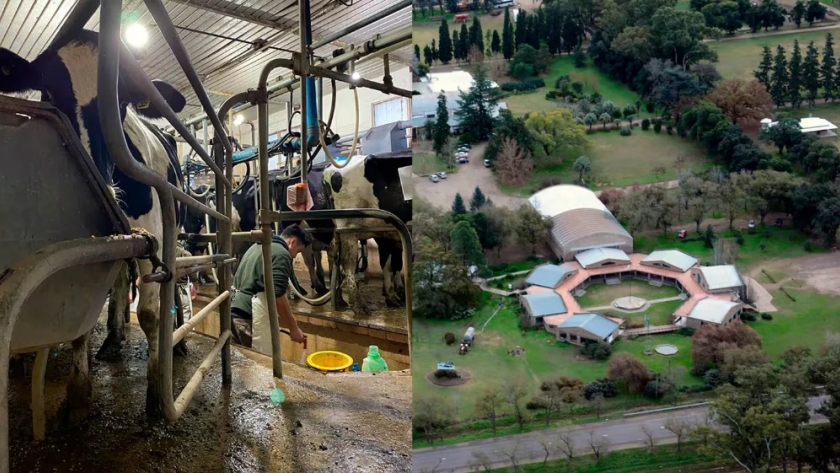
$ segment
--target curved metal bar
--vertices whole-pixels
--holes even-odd
[[[99,263],[143,256],[152,251],[151,241],[144,237],[139,235],[114,238],[88,238],[66,241],[50,245],[27,258],[0,274],[0,343],[0,473],[9,473],[8,426],[8,368],[11,338],[15,324],[26,301],[40,284],[59,271],[79,265]]]

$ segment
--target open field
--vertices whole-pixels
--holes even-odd
[[[419,45],[422,50],[426,45],[430,45],[433,38],[437,44],[439,37],[440,15],[436,16],[437,20],[430,20],[416,15],[412,25],[412,35],[413,43]],[[504,18],[504,14],[496,16],[492,16],[488,14],[482,14],[478,16],[482,27],[482,31],[485,35],[487,30],[498,30],[501,35]],[[460,23],[454,23],[454,14],[448,12],[446,16],[450,32],[457,29],[460,33]],[[469,19],[467,23],[468,28],[472,24],[474,13],[469,11]],[[511,16],[513,20],[513,11],[511,11]]]
[[[680,295],[680,291],[676,288],[672,286],[664,285],[660,287],[652,286],[643,281],[634,279],[629,279],[621,284],[615,285],[609,285],[602,283],[592,285],[587,288],[586,294],[576,299],[582,308],[595,307],[610,305],[615,299],[627,296],[631,293],[635,297],[640,297],[648,300],[652,300],[672,297]]]
[[[520,115],[535,111],[546,111],[555,109],[559,106],[557,102],[545,100],[545,95],[548,91],[553,90],[556,79],[563,75],[569,75],[573,82],[578,81],[584,83],[584,93],[589,94],[596,92],[600,93],[605,99],[614,102],[617,106],[622,108],[628,104],[634,104],[639,100],[639,96],[627,86],[610,78],[597,69],[591,63],[584,68],[575,68],[572,56],[566,55],[557,57],[549,69],[548,73],[542,76],[546,82],[546,87],[530,93],[511,95],[504,99],[512,113]],[[644,110],[638,115],[642,118],[652,116]]]
[[[685,168],[698,172],[708,170],[713,164],[699,144],[663,132],[658,135],[651,130],[643,131],[639,128],[633,128],[633,134],[628,137],[621,136],[617,131],[590,134],[591,148],[582,152],[589,157],[592,164],[592,171],[584,178],[586,186],[593,189],[630,186],[636,183],[643,184],[672,180],[678,178],[678,171],[673,162],[681,155],[687,158]],[[509,187],[503,186],[503,190],[512,194],[530,195],[538,184],[547,178],[557,178],[563,183],[577,183],[577,174],[573,169],[574,159],[566,159],[561,165],[543,167],[533,174],[529,185],[518,187]],[[651,174],[652,168],[663,166],[667,172],[658,176]]]
[[[684,303],[681,299],[674,301],[666,301],[651,304],[648,309],[642,312],[630,313],[621,312],[614,310],[600,311],[604,315],[622,318],[627,321],[626,328],[643,327],[645,313],[649,316],[651,326],[658,325],[667,325],[672,323],[672,315],[677,308]]]
[[[796,302],[787,297],[782,291],[776,290],[771,292],[773,296],[773,303],[780,311],[772,314],[774,319],[768,321],[760,319],[748,324],[761,335],[763,343],[763,349],[775,359],[788,348],[796,345],[808,347],[815,351],[821,345],[825,342],[825,332],[840,332],[840,315],[836,312],[840,304],[840,297],[815,293],[811,291],[793,289],[789,287],[785,289],[795,298]]]
[[[780,44],[786,49],[789,58],[792,49],[794,40],[798,40],[803,53],[809,42],[814,41],[821,55],[827,31],[809,31],[805,28],[790,31],[790,34],[709,43],[712,50],[718,52],[719,60],[716,66],[723,78],[743,78],[749,80],[753,78],[753,71],[756,70],[761,60],[763,46],[769,46],[775,55],[776,45]],[[836,44],[838,32],[832,32]]]

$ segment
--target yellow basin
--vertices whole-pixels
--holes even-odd
[[[346,371],[351,367],[353,360],[350,356],[344,353],[336,351],[321,351],[310,354],[307,358],[307,364],[312,367],[318,370],[327,372]]]

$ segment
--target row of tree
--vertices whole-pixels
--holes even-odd
[[[757,80],[767,88],[777,106],[782,107],[789,104],[796,109],[804,102],[813,107],[817,99],[835,100],[840,90],[840,74],[834,54],[832,34],[828,32],[821,57],[818,49],[812,40],[807,46],[804,58],[798,40],[794,40],[793,52],[789,59],[783,46],[777,45],[775,56],[768,45],[763,48],[762,59],[754,74]]]
[[[763,28],[766,32],[771,28],[778,29],[788,20],[800,27],[804,21],[810,26],[816,22],[825,19],[828,9],[817,0],[810,0],[806,3],[802,0],[798,0],[795,5],[789,11],[780,5],[774,0],[765,0],[760,3],[755,3],[748,0],[691,0],[691,9],[702,13],[705,18],[707,26],[722,30],[730,34],[747,25],[753,34]]]

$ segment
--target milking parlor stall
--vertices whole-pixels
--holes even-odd
[[[0,334],[0,473],[49,471],[206,472],[410,472],[411,391],[410,372],[411,242],[410,127],[411,2],[407,0],[55,0],[5,0],[0,13]],[[251,348],[232,343],[231,305],[236,271],[248,247],[262,252],[263,287],[268,302],[283,295],[274,293],[271,241],[292,224],[300,224],[313,243],[296,257],[286,296],[306,341],[297,344],[279,321],[277,304],[266,304],[269,323]]]

